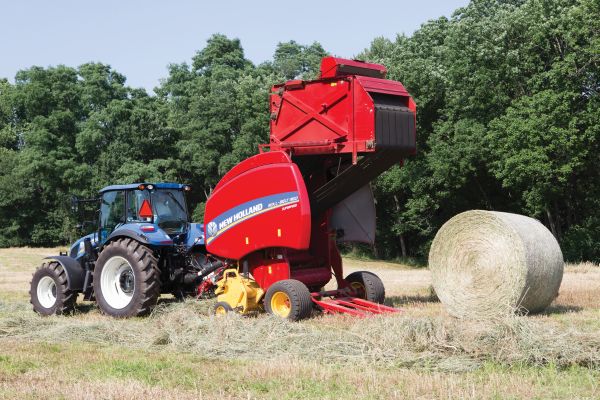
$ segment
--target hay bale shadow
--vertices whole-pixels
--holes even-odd
[[[537,315],[543,315],[562,314],[580,312],[584,310],[584,308],[579,306],[567,305],[557,304],[553,304],[548,307],[542,312]]]

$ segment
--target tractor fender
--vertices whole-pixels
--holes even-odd
[[[147,236],[140,232],[137,232],[133,230],[127,229],[119,229],[112,232],[105,241],[104,246],[113,241],[120,238],[127,237],[137,241],[143,244],[149,244]]]
[[[105,245],[119,238],[127,237],[149,246],[172,246],[173,242],[172,238],[166,234],[163,230],[154,225],[154,231],[141,231],[140,224],[128,224],[119,228],[118,228],[111,233],[106,240]]]
[[[79,291],[83,290],[83,286],[85,277],[85,270],[77,260],[68,256],[51,256],[43,258],[46,259],[53,260],[57,262],[62,266],[66,273],[68,289],[73,290]]]

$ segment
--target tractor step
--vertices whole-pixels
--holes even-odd
[[[360,317],[366,317],[375,314],[397,313],[401,310],[392,307],[358,298],[354,297],[339,297],[326,299],[322,299],[318,293],[312,293],[312,301],[320,307],[325,313],[336,314],[347,314]]]

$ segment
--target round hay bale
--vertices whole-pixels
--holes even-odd
[[[435,236],[429,255],[429,263],[435,291],[449,313],[454,316],[479,318],[511,313],[521,310],[531,313],[539,312],[545,309],[557,295],[562,280],[564,263],[561,249],[551,232],[538,221],[529,217],[509,213],[474,210],[459,214],[445,223]]]

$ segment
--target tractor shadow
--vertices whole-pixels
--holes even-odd
[[[90,301],[86,300],[82,302],[80,298],[80,302],[75,305],[75,314],[86,314],[92,312],[99,312],[98,306],[95,301]],[[164,298],[159,298],[157,305],[169,305],[177,303],[182,303],[183,300],[172,297],[168,297]]]
[[[83,303],[77,303],[75,306],[75,314],[86,314],[90,312],[95,311],[98,309],[95,303],[96,302],[89,302],[87,301]]]

